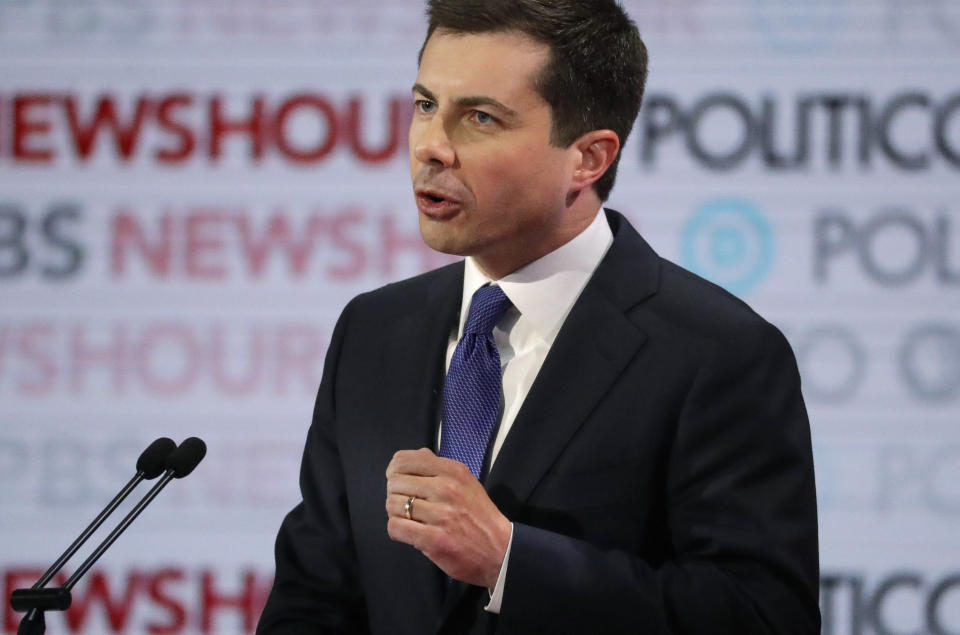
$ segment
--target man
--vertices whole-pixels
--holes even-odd
[[[304,454],[301,479],[303,501],[286,517],[277,539],[277,578],[260,623],[259,633],[819,633],[816,513],[809,431],[793,355],[779,332],[726,292],[659,258],[620,215],[600,209],[613,183],[618,156],[639,109],[647,57],[636,28],[613,0],[430,0],[430,24],[414,89],[415,112],[410,131],[411,171],[423,238],[434,249],[467,257],[466,261],[355,298],[345,309],[335,329]]]

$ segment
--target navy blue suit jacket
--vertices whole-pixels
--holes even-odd
[[[333,335],[303,459],[301,481],[303,500],[284,520],[276,544],[277,576],[257,633],[372,633],[390,635],[444,633],[735,633],[819,633],[817,520],[809,428],[793,354],[781,333],[735,297],[658,256],[619,213],[607,212],[615,241],[566,319],[484,484],[493,501],[515,526],[502,609],[498,617],[484,612],[486,589],[451,583],[417,550],[389,539],[386,528],[384,471],[395,450],[434,447],[447,339],[459,315],[463,265],[453,265],[356,297],[344,310]]]

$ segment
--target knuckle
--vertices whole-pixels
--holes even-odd
[[[451,500],[455,498],[458,489],[455,483],[449,480],[443,479],[438,485],[439,493],[443,500]]]
[[[429,545],[429,549],[425,551],[431,559],[435,561],[435,562],[448,560],[448,554],[446,548],[442,540],[433,540]]]
[[[466,481],[473,478],[472,474],[464,463],[456,462],[453,470],[453,474],[457,479],[462,481]]]
[[[439,527],[443,528],[449,526],[452,515],[448,507],[444,506],[436,510],[434,524]]]
[[[458,483],[454,483],[451,487],[450,496],[450,501],[456,505],[460,505],[464,504],[465,498],[465,490],[462,484]]]
[[[435,549],[439,557],[441,557],[445,560],[452,560],[456,558],[458,551],[456,544],[446,534],[439,536],[435,544]]]
[[[396,475],[388,475],[387,482],[387,493],[394,493],[398,492],[399,480]]]

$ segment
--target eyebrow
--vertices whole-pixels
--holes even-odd
[[[518,113],[513,109],[499,101],[490,97],[482,96],[465,96],[454,99],[454,103],[458,106],[464,108],[469,108],[479,106],[489,106],[494,108],[511,117],[516,117]],[[431,91],[421,84],[417,83],[413,85],[412,91],[421,94],[432,101],[439,102],[439,100]]]

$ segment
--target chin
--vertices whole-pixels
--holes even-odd
[[[460,240],[451,232],[442,227],[437,227],[428,220],[421,218],[420,225],[420,230],[421,236],[426,245],[432,249],[438,252],[450,255],[464,257],[469,255],[469,247]]]

